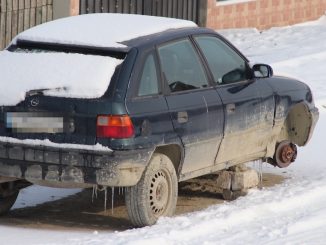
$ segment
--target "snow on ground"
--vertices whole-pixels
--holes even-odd
[[[245,54],[249,58],[251,62],[260,62],[272,65],[275,74],[288,76],[299,79],[309,84],[314,93],[314,98],[318,101],[326,99],[326,88],[324,80],[325,76],[320,75],[324,73],[324,66],[326,59],[326,16],[322,16],[319,21],[285,27],[277,27],[261,32],[255,29],[225,30],[220,30],[219,33],[223,35]]]
[[[12,209],[16,209],[34,206],[41,204],[45,202],[54,201],[68,196],[73,195],[81,191],[81,189],[72,189],[54,188],[50,188],[38,186],[33,185],[20,191],[19,195]],[[2,229],[2,227],[0,227],[0,232]],[[1,243],[1,238],[0,240],[0,245]]]
[[[286,73],[292,76],[301,78],[307,82],[313,90],[317,104],[320,110],[320,118],[311,142],[305,147],[299,149],[299,155],[297,161],[287,169],[279,169],[266,166],[264,171],[272,171],[280,174],[286,171],[290,178],[280,185],[260,190],[252,190],[247,196],[239,198],[235,201],[209,207],[205,210],[171,218],[162,218],[155,226],[138,229],[133,229],[122,232],[63,232],[15,228],[0,226],[1,236],[0,241],[9,244],[89,244],[93,245],[104,244],[220,244],[326,244],[326,166],[323,154],[324,150],[324,138],[326,134],[326,83],[321,82],[326,78],[326,69],[322,69],[326,63],[326,16],[319,21],[285,28],[273,28],[260,34],[256,31],[246,30],[223,31],[224,34],[252,60],[261,60],[271,64],[275,69],[275,73]],[[34,199],[28,195],[38,189],[34,187],[20,195],[25,201],[25,207]]]

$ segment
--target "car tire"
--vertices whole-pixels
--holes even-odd
[[[5,196],[3,194],[4,190],[2,187],[6,185],[8,183],[4,183],[0,184],[0,215],[6,214],[11,208],[14,204],[16,200],[19,193],[19,191],[16,191]]]
[[[138,184],[127,188],[125,198],[127,208],[129,217],[133,225],[137,227],[141,227],[155,224],[160,216],[171,216],[174,214],[176,207],[178,192],[178,183],[175,169],[170,159],[166,155],[162,154],[154,153]]]

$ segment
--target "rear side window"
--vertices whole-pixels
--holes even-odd
[[[143,67],[142,73],[139,86],[138,92],[138,96],[154,95],[159,93],[159,91],[157,73],[155,62],[153,55],[152,54],[147,57]]]
[[[160,47],[158,50],[162,68],[162,70],[166,79],[171,92],[176,92],[186,90],[203,88],[208,86],[208,80],[205,73],[203,66],[193,46],[189,40],[185,39],[186,40],[177,41]]]
[[[250,79],[250,71],[249,71],[245,60],[231,48],[221,40],[215,37],[209,36],[200,36],[194,37],[202,51],[205,56],[208,63],[210,69],[214,77],[215,83],[220,84],[225,84],[237,82]]]

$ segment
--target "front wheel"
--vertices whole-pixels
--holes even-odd
[[[155,224],[159,217],[166,216],[171,216],[174,214],[176,206],[178,191],[178,184],[175,169],[170,159],[166,155],[162,154],[154,153],[150,161],[150,162],[137,185],[127,188],[125,198],[128,214],[131,221],[136,227],[141,227]]]
[[[280,142],[277,146],[275,151],[274,162],[275,160],[275,165],[279,167],[279,168],[283,168],[288,167],[291,163],[295,161],[297,156],[297,149],[296,145],[287,140]]]
[[[8,212],[14,204],[16,200],[19,193],[19,191],[13,189],[12,182],[7,182],[5,183],[0,183],[0,215],[2,215]]]

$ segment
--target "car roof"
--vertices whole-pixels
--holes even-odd
[[[125,41],[163,32],[167,30],[187,28],[197,26],[194,22],[190,21],[170,18],[127,14],[118,14],[106,13],[104,14],[92,14],[82,15],[59,19],[32,28],[19,34],[14,40],[12,44],[15,44],[19,41],[25,41],[50,44],[92,47],[101,48],[128,49],[128,45],[133,43]]]
[[[203,34],[219,36],[220,38],[225,40],[224,38],[212,29],[197,27],[187,27],[189,28],[170,29],[157,33],[149,35],[139,37],[120,43],[124,45],[123,47],[102,47],[82,45],[70,44],[65,44],[46,42],[32,41],[21,39],[16,40],[16,43],[9,47],[8,50],[14,50],[18,46],[22,48],[38,48],[58,51],[78,53],[87,54],[102,55],[106,55],[115,57],[119,59],[123,59],[128,52],[133,48],[139,49],[140,50],[145,49],[149,49],[161,44],[174,40],[179,39],[193,35],[198,35]],[[227,43],[232,46],[228,41]]]
[[[206,28],[196,27],[190,28],[192,27],[188,28],[172,29],[158,33],[133,39],[122,43],[125,44],[129,47],[144,48],[166,42],[180,38],[185,37],[192,35],[198,35],[203,34],[216,35],[220,36],[214,30]]]

